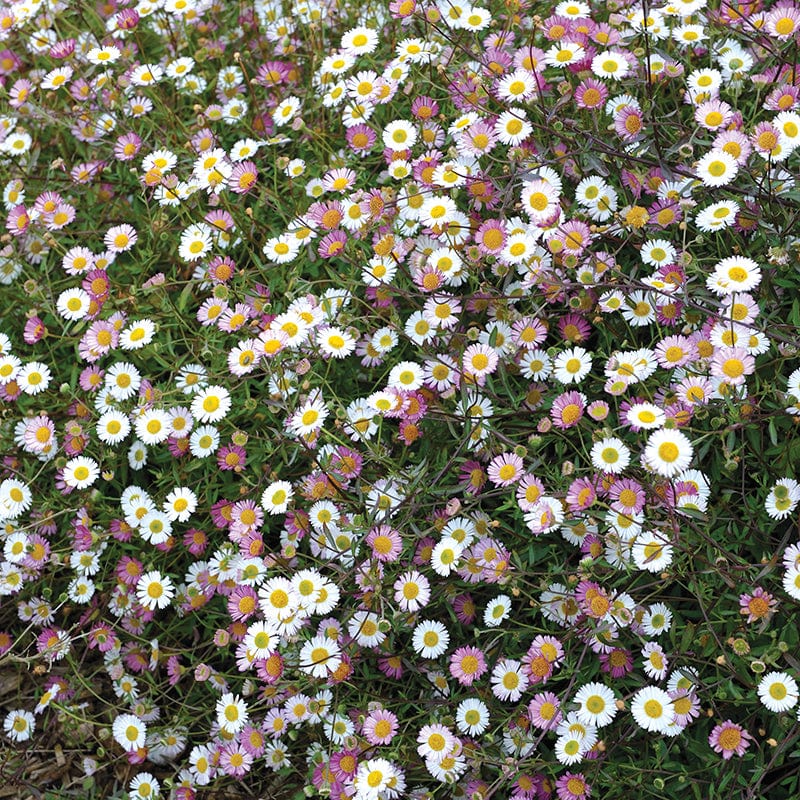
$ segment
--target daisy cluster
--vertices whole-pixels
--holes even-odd
[[[328,0],[144,0],[87,6],[65,0],[22,0],[0,7],[0,154],[5,222],[0,252],[0,545],[0,663],[36,664],[25,699],[3,716],[4,735],[22,747],[50,720],[66,727],[88,777],[110,774],[119,759],[137,767],[127,797],[192,799],[239,782],[252,794],[275,792],[281,777],[310,796],[380,800],[442,797],[583,800],[653,770],[679,787],[742,757],[762,781],[797,736],[797,602],[800,598],[800,543],[796,541],[800,405],[795,178],[800,132],[800,82],[795,69],[800,7],[788,2],[560,2],[552,8],[518,0],[477,5],[411,0],[346,5]]]

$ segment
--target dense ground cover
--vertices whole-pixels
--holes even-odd
[[[105,4],[44,0],[0,6],[0,180],[5,218],[0,253],[0,796],[109,798],[280,797],[389,798],[784,798],[797,797],[800,557],[797,524],[800,402],[797,148],[800,143],[799,8],[790,3],[508,2],[235,2],[187,0]]]

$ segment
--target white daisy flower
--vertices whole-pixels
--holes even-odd
[[[191,454],[197,458],[204,458],[210,456],[218,449],[220,442],[220,437],[217,429],[210,425],[204,425],[193,430],[190,436],[189,446]]]
[[[673,549],[667,537],[655,532],[643,531],[637,535],[631,549],[632,558],[638,568],[654,573],[660,572],[671,564],[673,557]]]
[[[225,692],[217,701],[216,706],[217,721],[220,727],[225,733],[232,734],[238,733],[247,723],[249,718],[247,706],[243,699],[239,696],[229,692]]]
[[[503,658],[495,666],[491,675],[492,692],[498,699],[508,702],[517,702],[528,687],[529,680],[523,669],[520,661]]]
[[[487,627],[498,627],[508,616],[511,609],[511,600],[509,596],[501,594],[488,603],[484,611],[483,619],[484,623]]]
[[[478,736],[486,730],[490,721],[489,709],[484,702],[476,698],[471,698],[460,702],[456,710],[455,717],[456,726],[461,733],[474,737]]]
[[[99,439],[106,444],[113,445],[121,442],[127,437],[131,430],[131,424],[126,414],[115,410],[109,410],[101,415],[96,424],[96,431]]]
[[[422,621],[415,626],[412,638],[412,645],[415,651],[423,657],[432,659],[437,658],[446,651],[450,641],[450,636],[446,627],[439,621]]]
[[[213,423],[224,419],[231,407],[230,393],[222,387],[217,385],[213,385],[199,390],[193,397],[191,405],[191,412],[194,418],[204,423]]]
[[[612,474],[618,474],[624,471],[630,462],[630,452],[623,442],[615,437],[606,437],[594,444],[591,450],[591,460],[595,469]]]
[[[648,731],[663,733],[669,728],[675,718],[674,704],[668,693],[656,687],[646,687],[636,692],[631,701],[631,713],[638,725]]]
[[[40,362],[34,361],[26,364],[20,368],[15,379],[23,393],[30,395],[36,395],[47,389],[53,376],[48,366]]]
[[[3,728],[6,735],[14,742],[24,742],[31,738],[35,728],[35,716],[30,712],[23,709],[16,709],[8,712],[3,721]]]
[[[722,150],[713,150],[706,154],[697,162],[695,170],[697,176],[706,187],[717,187],[726,185],[735,179],[739,169],[738,164],[732,155]]]
[[[272,483],[263,491],[261,498],[261,504],[263,509],[268,513],[273,515],[286,512],[289,503],[293,496],[293,489],[290,482],[278,480]]]
[[[168,515],[154,509],[146,512],[138,521],[138,529],[139,533],[144,540],[154,545],[159,545],[166,542],[171,534],[172,528]]]
[[[145,409],[135,420],[134,427],[137,438],[146,445],[153,445],[164,441],[169,437],[171,430],[171,421],[169,415],[164,409],[156,408]]]
[[[118,716],[115,720],[112,726],[112,732],[115,740],[128,752],[133,752],[144,747],[147,729],[146,724],[133,714],[126,713]]]
[[[642,459],[643,464],[662,476],[668,478],[673,477],[689,467],[694,452],[692,444],[686,435],[675,429],[660,429],[651,434],[648,440]]]
[[[576,713],[578,718],[582,723],[599,728],[610,724],[618,712],[614,692],[602,683],[592,682],[586,684],[579,689],[574,698],[579,707]]]
[[[187,487],[175,487],[166,497],[162,506],[163,509],[170,521],[177,521],[184,522],[188,520],[197,507],[197,497],[195,493]]]
[[[175,592],[171,579],[167,576],[162,576],[159,571],[155,570],[142,575],[137,584],[137,598],[140,604],[150,610],[154,610],[166,607],[174,596]]]
[[[82,489],[92,485],[96,481],[99,476],[100,472],[97,462],[90,458],[83,456],[79,456],[69,460],[65,465],[63,469],[63,480],[66,485],[78,489]]]
[[[757,688],[759,698],[764,706],[769,710],[778,713],[792,709],[798,704],[798,685],[794,678],[787,673],[783,672],[772,671],[763,676]]]
[[[592,361],[591,355],[584,349],[580,347],[573,347],[559,353],[553,361],[553,370],[555,378],[563,384],[580,383],[588,374],[591,369]]]
[[[337,671],[342,661],[338,645],[332,640],[322,635],[318,635],[313,637],[302,646],[299,656],[299,667],[304,672],[318,678],[327,678],[329,673]]]
[[[56,308],[60,316],[67,320],[72,321],[84,318],[90,312],[91,297],[86,291],[79,287],[65,290],[60,293],[56,302]]]

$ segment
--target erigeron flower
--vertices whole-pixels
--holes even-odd
[[[508,702],[515,702],[519,700],[529,683],[528,677],[519,660],[501,658],[495,666],[491,675],[492,692],[498,699]]]
[[[667,537],[659,533],[648,531],[643,531],[637,534],[631,549],[631,554],[635,564],[640,569],[655,573],[660,572],[671,564],[673,556],[673,549]]]
[[[714,203],[699,211],[695,217],[695,223],[699,230],[703,232],[707,232],[724,229],[733,225],[740,210],[739,204],[731,200],[723,200],[718,202]]]
[[[197,507],[197,497],[195,493],[187,487],[175,487],[166,497],[162,505],[164,512],[170,521],[177,521],[184,522],[188,520]]]
[[[356,342],[354,337],[347,331],[338,327],[329,327],[317,331],[317,339],[320,349],[323,354],[337,358],[344,358],[355,350]]]
[[[82,489],[92,485],[100,475],[100,471],[97,462],[90,458],[83,456],[78,456],[68,461],[65,465],[63,471],[63,479],[66,485],[78,489]]]
[[[126,414],[118,411],[110,410],[101,415],[96,424],[97,437],[105,444],[113,445],[122,441],[127,437],[131,430],[131,425]]]
[[[697,163],[695,170],[697,176],[706,187],[717,187],[727,185],[734,180],[738,172],[739,167],[737,162],[730,154],[723,150],[712,150],[701,158]]]
[[[300,669],[313,677],[324,678],[330,673],[336,671],[342,662],[340,649],[334,641],[322,635],[317,635],[308,640],[301,648],[299,657],[300,661],[299,665]]]
[[[596,55],[593,59],[591,65],[592,72],[598,77],[610,80],[619,80],[625,77],[630,70],[630,66],[627,60],[622,53],[609,50],[604,50]]]
[[[203,423],[213,423],[224,419],[231,407],[231,400],[230,393],[224,388],[217,385],[212,385],[201,389],[194,394],[190,408],[193,417]]]
[[[73,288],[62,291],[59,295],[56,304],[57,311],[65,320],[72,321],[82,319],[89,313],[90,309],[91,299],[88,293],[81,288]]]
[[[558,353],[553,362],[553,372],[556,379],[563,384],[580,383],[588,374],[591,369],[592,361],[591,355],[584,349],[580,347],[574,347]]]
[[[199,223],[189,226],[181,235],[179,249],[179,255],[182,260],[189,262],[193,262],[202,258],[211,250],[212,244],[212,230],[210,226],[205,223]]]
[[[125,224],[112,227],[108,230],[104,237],[104,245],[113,253],[120,253],[131,249],[136,243],[138,239],[138,235],[135,229],[131,225]]]
[[[521,109],[512,107],[500,114],[494,124],[494,131],[497,136],[499,141],[503,144],[514,146],[524,141],[532,133],[532,126],[528,120],[526,112]]]
[[[154,336],[156,328],[155,323],[149,319],[142,319],[131,323],[121,332],[119,340],[119,345],[122,350],[133,350],[142,348],[151,342]]]
[[[15,742],[24,742],[31,738],[35,728],[35,718],[32,713],[24,709],[16,709],[8,712],[3,721],[3,729],[8,738]]]
[[[432,568],[438,575],[447,576],[456,568],[459,560],[465,548],[465,544],[450,536],[444,538],[436,544],[431,553],[430,562]]]
[[[249,719],[249,715],[246,703],[241,697],[230,692],[226,692],[221,695],[216,704],[217,721],[221,729],[227,733],[232,734],[238,733],[247,723]]]
[[[632,405],[627,411],[625,415],[627,422],[631,425],[634,430],[643,429],[647,430],[660,428],[665,424],[666,416],[662,409],[654,404],[647,402],[639,402]]]
[[[411,148],[416,143],[417,137],[417,133],[412,123],[405,120],[395,120],[384,127],[382,138],[385,146],[391,150],[396,151],[404,151]]]
[[[710,290],[721,296],[747,292],[757,287],[761,280],[761,269],[753,259],[740,256],[732,256],[721,260],[715,265],[714,270],[707,280],[707,285]]]
[[[631,713],[639,726],[648,731],[660,733],[665,733],[673,721],[675,715],[673,700],[667,692],[656,687],[649,686],[639,690],[635,693],[631,701]]]
[[[676,429],[659,429],[650,435],[642,457],[642,463],[663,477],[673,477],[690,466],[694,450],[691,442],[685,434]]]
[[[422,386],[424,378],[424,372],[422,367],[416,362],[403,361],[395,365],[390,372],[387,385],[391,388],[401,389],[407,391],[414,391]]]
[[[783,672],[772,671],[763,676],[758,685],[758,696],[764,706],[769,710],[778,713],[792,709],[798,704],[798,685],[794,678],[787,673]]]
[[[457,743],[457,739],[447,727],[441,724],[429,724],[422,727],[417,736],[417,752],[422,758],[429,759],[439,762],[454,749]]]
[[[316,392],[300,405],[287,423],[289,431],[299,436],[308,436],[321,429],[330,413],[320,393]]]
[[[431,597],[430,584],[427,578],[416,570],[401,574],[393,585],[395,600],[403,611],[412,612],[418,611],[428,603]]]
[[[378,32],[371,28],[364,26],[359,26],[349,30],[342,36],[341,45],[341,51],[348,56],[355,56],[368,54],[374,51],[379,41],[379,36]]]
[[[436,621],[421,621],[415,626],[412,638],[412,645],[415,651],[425,658],[436,659],[446,651],[450,641],[450,635],[443,623]]]
[[[167,576],[163,576],[159,571],[154,570],[142,575],[137,584],[136,592],[139,603],[147,609],[154,610],[166,607],[174,596],[175,592],[171,579]]]
[[[800,501],[800,484],[792,478],[784,478],[773,485],[765,501],[765,509],[767,514],[773,519],[783,519],[791,514],[797,506]]]
[[[36,361],[32,361],[21,367],[17,373],[15,380],[23,393],[30,395],[37,395],[46,390],[50,383],[52,376],[51,370],[46,364]]]
[[[615,437],[606,437],[595,443],[592,448],[591,453],[592,465],[598,470],[614,474],[618,474],[624,471],[630,462],[630,452],[621,440]]]
[[[190,435],[189,440],[190,452],[196,458],[205,458],[210,456],[218,449],[220,442],[220,437],[217,429],[210,425],[203,425],[194,429]]]
[[[33,496],[29,487],[23,481],[13,478],[7,478],[0,483],[0,520],[15,519],[29,509],[33,500]]]
[[[134,423],[134,427],[136,435],[145,445],[154,445],[164,441],[169,437],[171,430],[171,421],[169,415],[165,410],[158,408],[151,408],[141,412],[136,418]]]
[[[118,716],[115,720],[112,726],[112,732],[115,740],[128,752],[133,752],[144,747],[147,729],[146,724],[140,720],[137,716],[129,713],[125,713]]]
[[[715,752],[722,754],[723,759],[728,760],[734,755],[741,756],[745,753],[753,737],[739,725],[729,720],[727,720],[713,728],[709,736],[709,744]]]
[[[18,374],[22,364],[21,360],[11,353],[0,354],[0,386],[5,385],[14,380]]]
[[[132,397],[136,394],[141,384],[141,375],[134,365],[126,362],[118,362],[110,367],[106,372],[104,379],[104,386],[106,390],[110,392],[114,399],[119,401],[123,401]]]
[[[278,514],[286,512],[289,503],[293,496],[293,489],[291,484],[287,481],[278,480],[271,483],[263,492],[261,498],[261,504],[263,509],[268,513],[272,515]]]
[[[358,610],[353,615],[348,624],[348,633],[361,647],[376,647],[382,643],[386,638],[386,634],[381,628],[381,620],[379,616],[373,612],[362,610]]]

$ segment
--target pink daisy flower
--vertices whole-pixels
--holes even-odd
[[[331,258],[340,254],[343,250],[347,241],[347,236],[342,230],[335,230],[326,235],[320,242],[318,246],[318,254],[323,258]]]
[[[734,755],[742,756],[745,752],[754,738],[739,725],[729,720],[725,720],[724,722],[714,727],[709,736],[709,744],[715,752],[722,754],[723,759],[728,760]]]
[[[111,252],[116,253],[124,252],[131,249],[135,245],[138,238],[137,232],[131,225],[125,224],[114,226],[107,231],[104,237],[104,244]]]
[[[544,494],[544,485],[541,480],[530,474],[524,476],[520,481],[516,491],[516,499],[521,510],[525,512],[532,510],[536,505]]]
[[[370,713],[365,720],[362,730],[362,732],[370,745],[384,745],[389,744],[396,734],[398,729],[398,721],[396,715],[389,711],[385,710],[378,710]]]
[[[611,508],[616,511],[624,514],[631,515],[642,511],[646,501],[646,496],[643,488],[636,480],[626,478],[615,481],[609,489],[609,495]]]
[[[466,492],[471,495],[475,495],[479,494],[486,482],[487,478],[486,472],[483,467],[479,462],[473,460],[469,460],[462,465],[459,475],[459,486]]]
[[[614,114],[614,128],[619,137],[624,141],[631,141],[637,138],[642,132],[644,125],[642,113],[636,106],[626,105]]]
[[[511,453],[504,453],[493,458],[488,467],[487,473],[490,481],[496,486],[504,487],[516,483],[522,475],[523,467],[523,459],[515,454]]]
[[[477,647],[467,646],[458,649],[450,656],[449,673],[463,686],[470,686],[487,671],[487,666],[483,652]]]
[[[528,706],[528,716],[532,724],[537,728],[544,731],[555,729],[558,725],[562,718],[562,713],[560,709],[560,700],[553,692],[541,692],[534,695]]]
[[[566,501],[571,511],[576,512],[585,510],[593,505],[597,497],[597,492],[593,481],[588,478],[578,478],[571,483],[566,496]]]
[[[482,255],[496,255],[500,253],[505,246],[507,237],[504,224],[501,220],[488,220],[480,225],[474,235],[474,240],[477,245],[479,250]]]
[[[594,401],[587,407],[587,411],[590,417],[596,421],[602,421],[606,419],[610,412],[610,407],[608,403],[604,401]]]
[[[615,678],[622,678],[633,670],[633,663],[632,654],[627,649],[619,647],[614,647],[607,651],[600,654],[599,657],[602,671],[609,674]]]
[[[700,716],[700,702],[697,696],[693,691],[684,688],[680,688],[668,693],[673,701],[675,712],[675,723],[681,727],[685,727],[693,720]]]
[[[392,528],[388,525],[383,524],[372,528],[369,532],[366,538],[366,543],[372,548],[372,556],[379,561],[384,562],[390,562],[396,560],[400,554],[402,545],[401,537],[398,531]]]
[[[378,666],[382,673],[393,679],[398,679],[402,677],[403,673],[402,659],[397,655],[391,656],[381,657],[378,662]]]
[[[241,746],[253,759],[260,757],[264,753],[266,741],[263,732],[258,728],[248,724],[244,726],[239,736],[240,740]]]
[[[750,592],[744,593],[739,597],[740,610],[740,614],[746,617],[746,622],[751,623],[763,620],[768,620],[772,615],[777,605],[777,601],[773,595],[766,591],[761,587],[756,587]]]
[[[608,90],[602,82],[593,78],[588,78],[580,83],[575,92],[575,100],[578,108],[592,110],[602,107],[605,103],[608,97]]]
[[[591,794],[591,787],[587,782],[584,775],[580,773],[567,772],[556,781],[556,793],[559,800],[587,800]]]
[[[499,357],[496,350],[487,345],[477,343],[468,347],[465,351],[463,357],[463,370],[465,374],[473,376],[479,380],[492,373],[496,370],[499,361]]]
[[[583,416],[584,411],[587,398],[584,394],[576,391],[568,391],[556,397],[550,411],[550,416],[555,426],[563,430],[571,428],[578,424]]]
[[[252,764],[253,757],[239,742],[233,742],[222,747],[220,751],[219,765],[226,775],[239,778],[243,777],[249,770]]]
[[[453,608],[459,622],[464,625],[469,625],[473,623],[477,615],[477,608],[474,600],[471,594],[467,593],[463,593],[455,598],[453,602]]]

